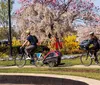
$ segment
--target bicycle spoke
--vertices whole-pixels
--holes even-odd
[[[40,57],[34,56],[34,63],[36,67],[38,67],[43,66],[43,57],[42,56]]]
[[[90,54],[85,53],[83,54],[82,55],[80,58],[82,64],[86,66],[88,66],[92,64],[92,60]]]
[[[100,66],[100,53],[98,53],[97,57],[98,61],[98,65]]]
[[[18,67],[22,67],[26,64],[26,60],[25,55],[17,55],[15,59],[15,63]]]

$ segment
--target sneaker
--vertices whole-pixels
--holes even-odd
[[[92,55],[91,59],[92,59],[96,58]]]
[[[28,57],[27,56],[26,60],[30,60],[32,58]]]
[[[95,64],[98,64],[100,62],[96,61],[95,60]]]

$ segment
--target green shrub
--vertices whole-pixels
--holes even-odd
[[[9,55],[10,49],[10,47],[8,46],[0,46],[0,57]],[[12,49],[12,54],[14,55],[18,53],[18,47],[20,46],[13,46]]]
[[[4,58],[2,59],[7,58],[9,57],[6,53],[0,52],[0,58]]]
[[[1,58],[4,57],[8,56],[10,51],[10,47],[8,46],[0,46],[0,56]],[[13,46],[12,49],[12,55],[14,55],[19,54],[19,50],[21,50],[19,48],[21,47],[19,46]],[[47,46],[38,45],[40,46],[36,46],[38,47],[33,51],[35,53],[39,52],[43,52],[43,48]]]

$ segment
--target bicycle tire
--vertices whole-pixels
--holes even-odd
[[[34,59],[34,64],[36,67],[40,67],[43,66],[43,59],[42,58],[40,59],[35,56]]]
[[[16,55],[15,59],[15,63],[19,68],[23,67],[26,63],[26,59],[25,55],[19,54],[17,55]]]
[[[38,67],[39,67],[43,66],[43,62],[38,60],[35,62],[35,66]]]
[[[100,53],[97,54],[98,63],[97,63],[100,67]]]
[[[57,63],[56,61],[51,61],[49,62],[48,63],[49,67],[54,67],[58,64]]]
[[[89,53],[83,53],[80,57],[80,59],[81,63],[85,66],[90,66],[92,64],[93,60],[91,57],[91,54]]]

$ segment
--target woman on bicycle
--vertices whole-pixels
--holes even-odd
[[[94,34],[94,32],[91,32],[89,33],[90,37],[89,44],[88,42],[87,48],[91,50],[94,50],[94,54],[95,60],[96,63],[100,63],[98,62],[97,53],[99,49],[99,46],[98,39]]]

